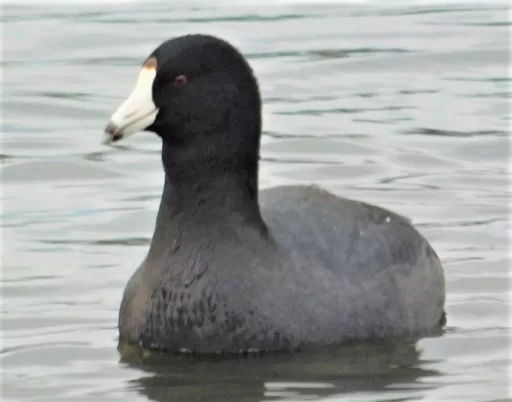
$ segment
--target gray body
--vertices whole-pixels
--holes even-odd
[[[120,336],[122,340],[152,348],[203,353],[280,350],[391,337],[420,336],[437,327],[443,314],[445,289],[443,269],[437,256],[425,239],[416,231],[407,219],[382,208],[338,197],[316,187],[291,186],[264,190],[259,193],[261,215],[269,230],[268,236],[248,225],[237,213],[224,214],[219,226],[220,211],[211,210],[193,215],[181,215],[161,204],[154,235],[148,255],[129,282],[125,291],[119,317]]]

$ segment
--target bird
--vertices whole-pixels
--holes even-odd
[[[287,185],[259,189],[260,146],[262,127],[262,103],[258,81],[252,68],[240,50],[227,40],[208,34],[192,33],[166,39],[144,59],[133,90],[114,112],[105,128],[103,143],[109,146],[143,130],[160,137],[164,183],[151,241],[146,255],[127,283],[120,306],[118,320],[119,341],[153,350],[174,353],[229,354],[297,351],[331,345],[426,336],[444,324],[446,291],[442,262],[432,247],[407,218],[383,207],[337,195],[315,184]]]

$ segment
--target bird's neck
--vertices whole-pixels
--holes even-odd
[[[234,162],[228,159],[210,158],[197,159],[196,155],[188,161],[186,153],[177,151],[164,143],[162,152],[165,174],[165,182],[157,219],[152,245],[161,248],[166,246],[158,243],[166,242],[178,235],[185,241],[208,241],[210,236],[225,230],[230,226],[247,226],[265,233],[267,229],[261,217],[258,201],[258,186],[257,161],[244,161]]]

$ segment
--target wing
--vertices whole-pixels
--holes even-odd
[[[315,186],[285,186],[262,191],[260,197],[263,217],[275,239],[284,248],[299,254],[311,261],[315,261],[327,269],[349,276],[356,275],[359,281],[377,274],[388,267],[403,264],[413,267],[425,249],[426,241],[414,228],[408,219],[383,208],[336,196]]]

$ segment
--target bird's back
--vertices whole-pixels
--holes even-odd
[[[445,288],[443,270],[438,257],[425,239],[412,225],[409,220],[384,208],[336,196],[315,186],[284,186],[262,191],[259,196],[263,217],[276,242],[293,256],[293,262],[318,270],[332,273],[333,283],[325,289],[318,288],[315,297],[324,298],[332,305],[332,315],[341,305],[340,332],[345,331],[344,337],[356,339],[420,333],[435,326],[443,314]],[[297,299],[298,304],[307,303]]]

